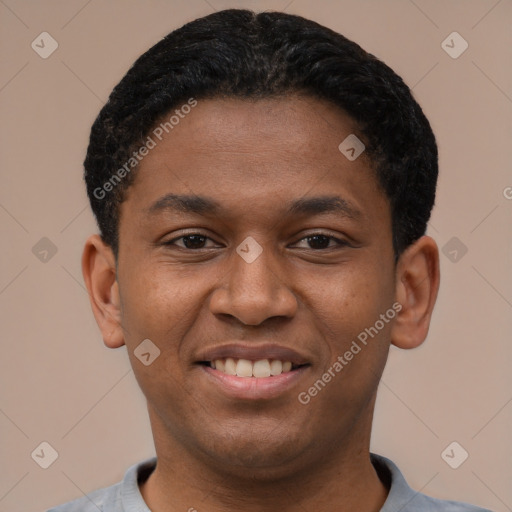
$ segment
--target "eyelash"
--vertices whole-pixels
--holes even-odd
[[[204,238],[208,240],[213,240],[209,237],[199,232],[191,232],[175,238],[167,242],[164,242],[163,245],[168,246],[175,246],[180,248],[180,249],[198,252],[202,250],[209,249],[204,247],[197,249],[190,249],[186,247],[177,246],[175,242],[184,238],[192,236],[199,236]],[[329,234],[321,232],[314,232],[298,240],[295,244],[303,241],[312,238],[316,236],[323,236],[327,238],[331,241],[335,241],[338,247],[345,247],[351,245],[344,240],[335,237]],[[326,250],[332,249],[335,247],[325,247],[327,248],[318,249],[308,248],[316,252]]]

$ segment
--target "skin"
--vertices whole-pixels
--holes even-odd
[[[360,133],[350,117],[326,102],[299,95],[254,101],[235,99],[202,100],[143,160],[121,206],[118,261],[97,234],[86,241],[82,264],[93,311],[107,346],[114,348],[126,345],[137,381],[146,396],[158,460],[157,468],[140,488],[146,502],[153,512],[197,511],[379,511],[387,496],[387,483],[379,478],[369,459],[370,432],[377,389],[391,343],[404,349],[418,347],[426,337],[439,285],[438,249],[431,237],[421,237],[394,262],[389,201],[378,185],[365,153],[350,162],[337,148],[349,133]],[[196,360],[200,350],[235,340],[250,344],[275,343],[298,350],[310,364],[291,388],[274,398],[261,400],[237,400],[220,391]],[[372,326],[397,301],[403,308],[306,406],[297,401],[298,393],[308,390],[366,328]],[[216,214],[163,210],[152,216],[147,214],[148,208],[167,193],[209,197],[222,206]],[[352,216],[340,211],[289,215],[287,205],[296,199],[337,195],[352,205]],[[160,357],[146,367],[134,355],[135,348],[147,337],[161,349]],[[248,264],[235,250],[250,235],[264,250],[254,262]],[[182,236],[196,232],[209,237],[186,247]],[[306,238],[318,234],[334,238]]]

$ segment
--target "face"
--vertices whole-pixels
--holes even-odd
[[[275,476],[280,470],[324,459],[338,447],[357,447],[368,440],[375,393],[387,357],[392,323],[389,312],[397,296],[389,203],[377,183],[365,153],[352,162],[337,148],[348,135],[358,132],[351,118],[331,105],[312,98],[300,96],[252,101],[233,99],[201,100],[144,158],[121,206],[117,281],[122,333],[138,381],[147,399],[157,450],[174,446],[206,462],[237,470],[265,471]],[[146,338],[160,350],[160,355],[146,367],[133,353]],[[372,326],[374,330],[363,345],[361,333]]]

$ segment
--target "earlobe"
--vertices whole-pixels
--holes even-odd
[[[397,264],[396,285],[396,298],[402,307],[395,320],[391,333],[391,343],[400,348],[408,349],[417,347],[424,341],[428,333],[432,313],[438,293],[440,279],[439,266],[439,253],[436,242],[430,236],[423,236],[403,252]]]
[[[119,290],[116,278],[116,263],[112,249],[104,243],[99,235],[92,235],[86,240],[82,256],[82,272],[89,296],[94,316],[101,331],[105,345],[110,348],[117,348],[124,345],[124,337],[121,325],[121,315]]]

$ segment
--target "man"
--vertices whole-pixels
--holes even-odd
[[[378,385],[391,344],[404,349],[418,347],[426,338],[439,284],[438,248],[425,231],[434,201],[437,176],[437,146],[430,125],[405,84],[390,68],[344,37],[309,20],[287,14],[226,10],[198,19],[173,32],[138,59],[112,93],[93,126],[85,164],[87,190],[101,233],[87,239],[81,263],[93,310],[107,347],[116,348],[126,345],[136,377],[147,400],[157,457],[129,469],[123,482],[52,510],[56,512],[87,511],[119,512],[234,511],[474,511],[483,510],[467,504],[437,500],[412,491],[392,461],[369,452],[371,425]]]

